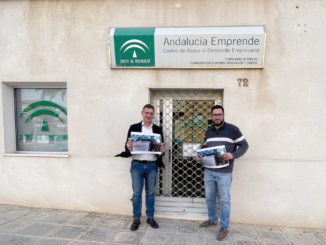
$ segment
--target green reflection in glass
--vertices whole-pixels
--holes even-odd
[[[67,115],[67,113],[66,109],[59,105],[50,101],[39,101],[35,102],[29,105],[20,113],[19,117],[20,117],[25,113],[29,111],[34,108],[41,106],[48,106],[53,107],[60,110],[61,111],[66,115]]]
[[[41,131],[44,131],[45,132],[49,131],[48,125],[46,120],[44,119],[42,123]]]
[[[42,110],[38,110],[32,113],[27,117],[25,121],[26,123],[30,120],[37,116],[42,115],[49,115],[53,116],[57,118],[62,122],[64,122],[62,118],[60,118],[59,114],[56,113],[56,112],[45,109],[40,109]]]

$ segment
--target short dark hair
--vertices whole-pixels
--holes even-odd
[[[150,104],[146,104],[145,106],[144,104],[143,110],[146,108],[153,109],[154,112],[155,110],[154,106]]]
[[[213,112],[213,110],[217,109],[221,109],[223,112],[224,114],[224,110],[223,106],[219,105],[214,105],[211,109],[211,115]]]

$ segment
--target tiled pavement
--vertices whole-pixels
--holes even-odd
[[[278,227],[235,224],[231,224],[231,234],[227,241],[220,242],[216,240],[217,232],[218,227],[204,228],[198,228],[200,221],[193,221],[175,220],[158,218],[157,220],[160,226],[156,231],[146,224],[145,219],[140,220],[142,223],[138,231],[132,233],[129,229],[131,222],[131,217],[87,212],[34,208],[5,205],[0,205],[0,245],[7,245],[75,245],[116,244],[153,244],[184,245],[213,244],[240,245],[273,244],[277,245],[286,244],[305,245],[326,244],[326,230],[282,228]]]

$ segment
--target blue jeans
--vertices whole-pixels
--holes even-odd
[[[133,197],[132,195],[133,215],[133,219],[138,219],[141,217],[142,201],[142,193],[145,180],[146,202],[146,214],[147,218],[154,218],[155,191],[156,179],[158,170],[155,162],[145,164],[140,162],[134,159],[131,163],[131,168],[130,170],[132,181]]]
[[[232,179],[232,173],[224,172],[215,172],[205,169],[204,172],[204,178],[205,188],[206,202],[208,209],[208,214],[209,220],[216,224],[218,222],[217,209],[216,198],[218,194],[220,202],[220,224],[221,228],[229,229],[230,209],[230,190]]]

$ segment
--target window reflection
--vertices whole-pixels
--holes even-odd
[[[68,152],[67,115],[66,89],[22,89],[16,88],[15,93],[16,119],[17,137],[17,151],[52,152]]]

